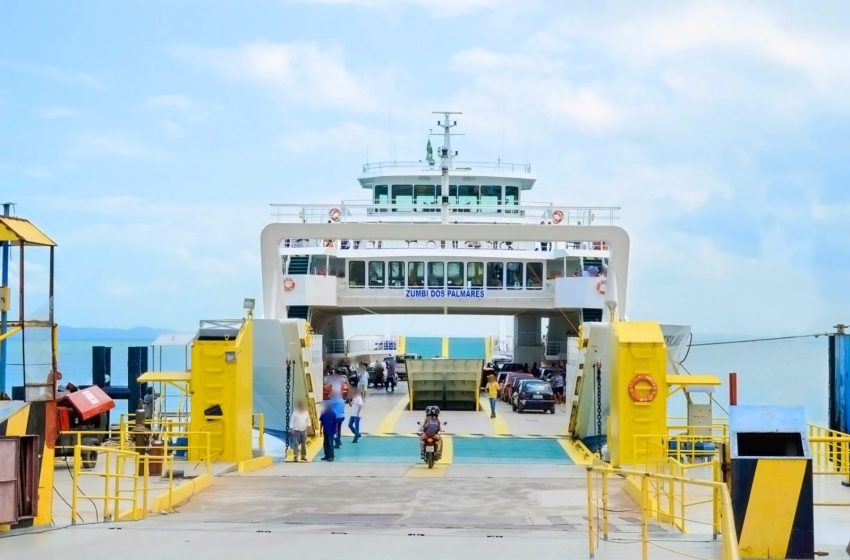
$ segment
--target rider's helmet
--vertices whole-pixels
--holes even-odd
[[[439,407],[435,405],[430,405],[426,410],[426,414],[435,418],[439,418],[440,411]]]

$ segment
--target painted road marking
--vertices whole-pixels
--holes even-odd
[[[428,469],[424,462],[414,465],[406,472],[405,477],[418,478],[441,477],[445,477],[449,466],[452,464],[454,453],[454,444],[451,436],[443,435],[442,437],[443,443],[442,456],[440,460],[436,463],[432,469]]]
[[[316,436],[308,441],[307,444],[306,456],[308,462],[312,462],[320,451],[323,449],[323,438],[320,436]]]
[[[593,455],[588,453],[586,448],[584,448],[575,443],[572,439],[566,438],[557,438],[558,442],[573,462],[577,465],[591,465],[593,462]]]
[[[496,418],[491,418],[491,431],[492,435],[506,435],[511,433],[507,423],[503,418],[502,415],[497,413]],[[490,410],[489,398],[482,395],[479,399],[479,408],[486,413],[489,418]]]
[[[409,402],[409,397],[404,398],[399,400],[382,420],[376,430],[376,434],[389,433],[395,432],[397,423],[403,412],[407,407]]]

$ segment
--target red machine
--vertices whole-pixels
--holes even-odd
[[[100,446],[107,437],[103,434],[108,428],[107,411],[115,407],[115,402],[100,388],[96,386],[91,386],[84,389],[78,389],[69,384],[71,392],[61,398],[57,402],[57,427],[60,432],[75,431],[91,431],[92,435],[83,435],[79,440],[73,435],[61,435],[57,438],[56,457],[73,456],[73,448],[78,442],[86,446]],[[90,469],[95,467],[97,460],[97,451],[83,450],[81,454],[82,462],[81,468]]]

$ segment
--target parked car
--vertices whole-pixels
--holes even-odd
[[[524,364],[511,362],[502,363],[499,368],[498,372],[528,372],[528,371]]]
[[[368,376],[368,384],[376,388],[383,388],[385,383],[384,374],[384,370],[385,366],[383,362],[376,361],[369,364],[367,368]]]
[[[564,370],[560,368],[548,367],[544,367],[540,369],[541,373],[540,379],[547,382],[551,383],[553,375],[556,373],[560,373],[566,380],[566,374]]]
[[[521,413],[527,410],[538,410],[554,414],[555,410],[555,398],[554,393],[550,384],[538,379],[531,378],[519,380],[512,398],[512,407],[515,412]]]
[[[532,378],[533,377],[530,373],[516,372],[506,373],[506,377],[501,389],[501,399],[505,402],[509,403],[512,402],[512,395],[514,383],[522,379]]]
[[[395,357],[396,363],[396,368],[395,372],[399,380],[407,381],[406,360],[409,359],[415,359],[417,360],[422,359],[421,355],[411,354],[402,354]]]

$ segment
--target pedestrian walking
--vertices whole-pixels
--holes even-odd
[[[355,388],[353,391],[353,395],[350,402],[351,406],[351,413],[349,419],[348,426],[350,430],[354,435],[352,443],[357,443],[361,436],[360,430],[361,412],[362,412],[363,400],[362,396],[359,394],[359,390]]]
[[[336,433],[336,416],[330,401],[324,401],[323,411],[319,419],[320,426],[323,438],[323,447],[324,455],[321,460],[330,462],[334,462],[334,440]]]
[[[307,431],[311,424],[311,420],[308,413],[304,400],[300,400],[296,403],[295,410],[291,416],[289,425],[290,437],[290,444],[293,450],[294,456],[294,461],[298,463],[300,455],[301,461],[307,461],[306,448]]]
[[[335,448],[341,448],[341,432],[345,417],[345,402],[341,395],[335,395],[330,401],[333,413],[335,414],[336,427],[335,428]]]
[[[491,374],[488,377],[488,382],[486,386],[488,394],[490,404],[491,412],[491,418],[496,418],[496,401],[498,397],[500,388],[495,376]]]
[[[368,386],[369,380],[369,376],[367,367],[367,363],[364,361],[360,361],[358,364],[356,369],[357,373],[357,387],[364,401],[367,395]]]

